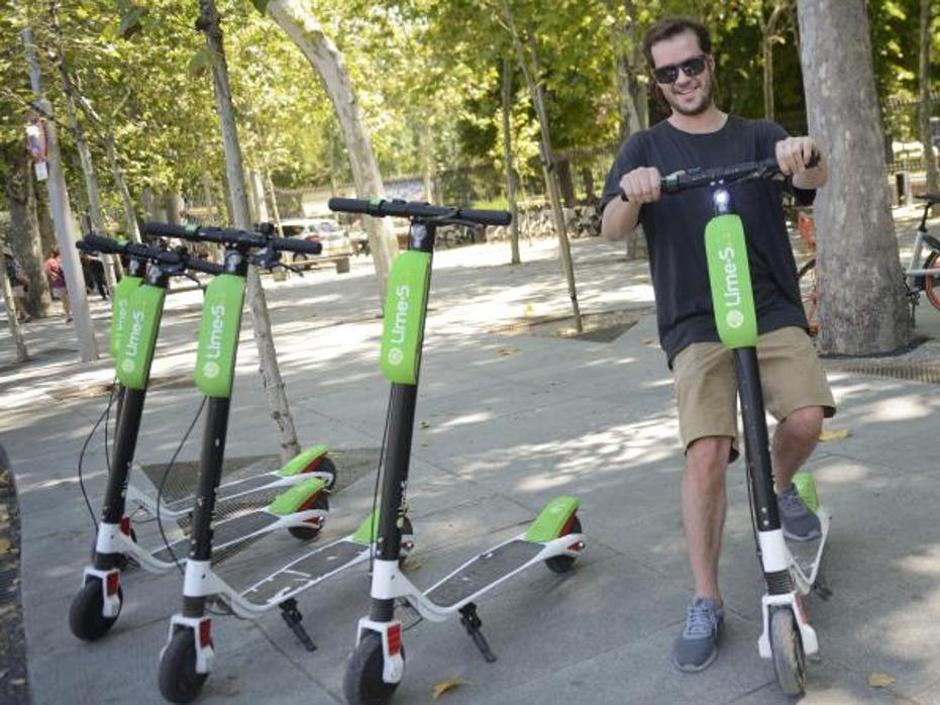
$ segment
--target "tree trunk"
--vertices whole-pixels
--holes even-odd
[[[516,176],[513,163],[511,119],[512,83],[512,59],[507,55],[503,61],[503,77],[501,97],[504,165],[506,180],[506,189],[508,206],[511,214],[510,234],[511,252],[511,264],[521,264],[519,240],[518,207],[516,196]]]
[[[530,72],[524,48],[518,34],[508,0],[503,0],[504,15],[511,34],[517,57],[535,107],[540,127],[540,149],[543,166],[543,173],[550,202],[564,271],[566,277],[575,326],[578,333],[583,331],[581,316],[577,295],[574,271],[555,172],[554,158],[551,146],[550,131],[540,82],[536,80],[541,74],[541,69],[536,39],[533,32],[529,37],[532,54],[533,66]]]
[[[363,120],[358,99],[343,58],[333,42],[326,36],[318,22],[295,0],[271,0],[267,7],[269,14],[299,48],[320,77],[333,106],[342,131],[358,198],[368,198],[384,195],[384,186],[372,148],[369,133]],[[398,251],[397,241],[385,219],[364,217],[379,286],[380,304],[384,304],[387,279],[391,264]]]
[[[911,325],[888,191],[884,183],[885,168],[882,131],[873,71],[868,18],[865,0],[799,0],[799,21],[803,52],[801,59],[804,79],[809,129],[829,161],[830,182],[819,193],[814,210],[817,234],[817,264],[821,295],[819,344],[823,354],[868,355],[894,352],[910,343]]]
[[[166,214],[166,221],[173,225],[178,225],[182,224],[183,199],[177,186],[165,192],[164,199]]]
[[[228,179],[236,229],[251,230],[248,202],[244,184],[244,172],[233,108],[219,16],[213,0],[199,0],[200,16],[196,27],[205,33],[207,45],[211,55],[214,89],[221,125]],[[247,279],[247,297],[252,319],[261,375],[271,417],[279,433],[282,461],[286,462],[300,451],[293,421],[278,365],[264,293],[256,267],[250,266]]]
[[[774,120],[773,67],[773,47],[769,36],[765,34],[762,38],[763,74],[763,90],[764,118],[767,120]]]
[[[927,177],[927,188],[928,192],[934,193],[940,190],[940,179],[938,175],[937,161],[934,155],[934,143],[930,123],[931,108],[930,85],[930,53],[932,37],[929,32],[931,21],[931,0],[921,0],[920,15],[919,95],[919,124],[921,141],[923,145]]]
[[[270,222],[270,217],[268,212],[261,172],[257,170],[251,170],[252,191],[254,196],[255,206],[255,210],[257,217],[257,222],[264,223]]]
[[[85,185],[89,216],[93,232],[101,234],[105,232],[103,212],[101,206],[99,187],[90,150],[85,134],[84,127],[78,119],[76,90],[64,58],[61,30],[58,22],[56,2],[50,2],[50,13],[56,44],[56,50],[68,120],[78,154]],[[108,253],[101,256],[108,288],[112,291],[117,281],[115,258]]]
[[[266,170],[264,173],[264,181],[271,203],[274,222],[279,236],[283,236],[280,213],[275,189],[270,176],[270,172]]]
[[[133,242],[141,243],[141,238],[134,203],[131,197],[117,153],[113,131],[109,127],[106,139],[106,148],[115,184],[121,196],[125,217],[125,231]]]
[[[625,21],[623,25],[613,25],[612,30],[616,56],[615,59],[621,122],[621,137],[625,140],[629,135],[648,127],[648,96],[645,83],[642,79],[645,75],[645,58],[642,52],[642,39],[639,32],[638,14],[633,0],[622,0],[625,13]]]
[[[34,317],[44,317],[48,315],[52,301],[48,281],[43,271],[42,265],[45,251],[42,245],[37,214],[37,202],[32,172],[32,164],[24,150],[18,149],[12,154],[7,153],[9,170],[6,176],[4,188],[10,214],[10,245],[16,259],[21,265],[28,280],[27,303],[27,313]]]
[[[0,287],[2,291],[6,309],[6,314],[10,330],[16,349],[17,360],[20,362],[25,362],[30,359],[27,350],[18,318],[16,302],[13,293],[11,283],[7,275],[7,269],[5,260],[0,270]],[[4,261],[5,257],[0,257]]]

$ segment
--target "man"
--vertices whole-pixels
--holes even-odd
[[[646,236],[656,301],[660,341],[674,373],[681,435],[687,463],[681,484],[681,509],[695,591],[684,628],[673,647],[673,663],[683,671],[701,671],[714,660],[724,612],[716,573],[726,508],[725,477],[727,466],[737,455],[736,385],[731,352],[720,344],[713,318],[703,234],[713,209],[707,194],[694,190],[661,199],[660,176],[691,167],[707,168],[775,156],[787,182],[763,181],[730,186],[732,200],[749,236],[750,263],[760,335],[758,349],[766,407],[779,421],[772,443],[772,458],[784,532],[789,539],[810,540],[819,536],[820,522],[793,490],[792,477],[816,446],[824,417],[835,413],[835,404],[809,336],[782,208],[781,189],[790,188],[800,203],[809,204],[828,176],[823,158],[812,168],[805,167],[818,147],[810,137],[790,137],[774,122],[743,120],[720,111],[715,104],[715,66],[708,29],[686,18],[665,18],[649,29],[643,48],[661,96],[672,111],[665,121],[631,136],[621,150],[607,178],[602,204],[602,232],[610,239],[624,237],[641,222]]]

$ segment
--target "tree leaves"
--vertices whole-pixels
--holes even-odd
[[[141,20],[150,11],[145,7],[132,4],[122,17],[117,32],[117,36],[126,40],[142,30]]]

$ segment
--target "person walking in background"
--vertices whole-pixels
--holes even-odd
[[[65,317],[68,324],[72,319],[64,273],[61,261],[58,247],[53,247],[49,254],[43,263],[43,269],[49,280],[53,298],[61,300]]]

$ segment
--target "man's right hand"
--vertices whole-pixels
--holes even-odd
[[[640,205],[657,201],[661,198],[661,176],[659,170],[655,167],[639,167],[623,175],[619,184],[622,191],[621,198],[625,195],[628,202]]]

